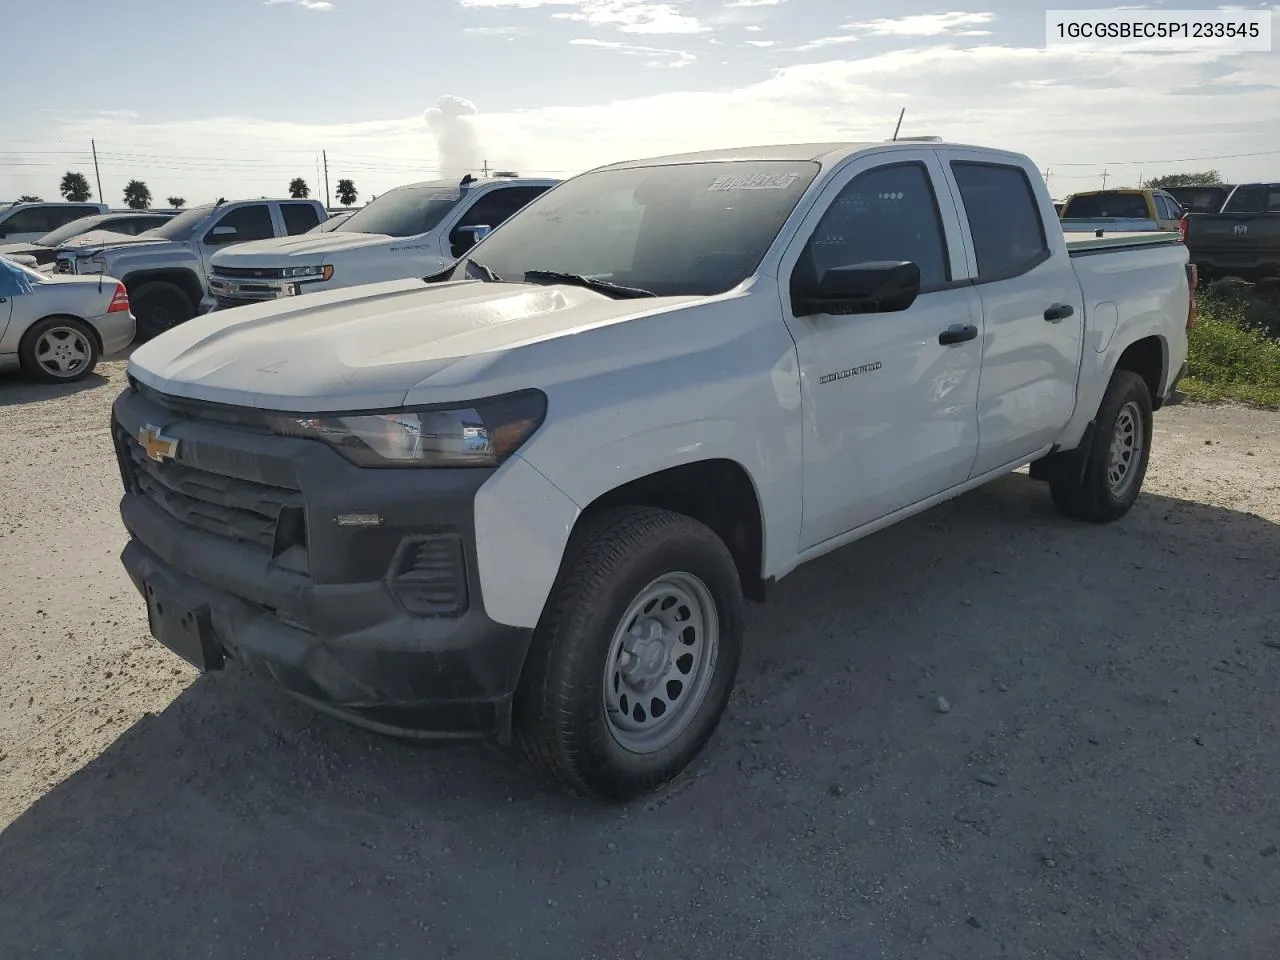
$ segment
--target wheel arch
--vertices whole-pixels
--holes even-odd
[[[1158,410],[1163,404],[1163,388],[1168,376],[1168,361],[1169,349],[1165,338],[1157,334],[1152,334],[1132,341],[1120,350],[1111,372],[1111,376],[1118,370],[1125,370],[1137,374],[1146,384],[1150,393],[1153,409]]]
[[[624,506],[648,506],[688,516],[706,525],[720,537],[734,558],[745,597],[763,602],[765,594],[765,581],[763,577],[765,530],[761,497],[750,472],[738,461],[725,457],[713,457],[680,463],[629,480],[600,493],[584,505],[574,526],[576,531],[587,518],[609,508]]]
[[[193,310],[197,308],[204,294],[204,286],[197,274],[189,268],[171,267],[131,271],[122,280],[131,298],[137,290],[150,283],[160,283],[167,284],[179,290],[188,300]]]

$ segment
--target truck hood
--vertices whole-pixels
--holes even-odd
[[[285,411],[325,412],[399,407],[416,387],[446,388],[447,398],[470,399],[489,366],[524,347],[676,306],[697,298],[676,297],[615,300],[580,287],[470,281],[429,285],[415,279],[378,283],[204,314],[165,333],[134,350],[127,369],[140,381],[161,392],[199,400]]]
[[[154,245],[173,245],[186,246],[185,242],[171,241],[158,237],[137,236],[117,233],[109,231],[92,231],[67,241],[58,248],[60,253],[65,252],[79,255],[88,252],[95,252],[99,249],[111,250],[144,243]]]
[[[405,241],[385,235],[344,232],[331,232],[320,234],[309,234],[241,243],[215,254],[211,260],[212,266],[247,267],[245,268],[328,263],[331,255],[347,251],[390,245]]]

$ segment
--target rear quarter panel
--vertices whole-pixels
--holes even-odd
[[[1145,248],[1120,248],[1074,255],[1070,258],[1083,292],[1086,317],[1077,409],[1059,440],[1063,449],[1077,446],[1088,424],[1095,415],[1119,358],[1130,345],[1151,335],[1160,338],[1164,360],[1160,380],[1160,393],[1164,393],[1187,356],[1186,320],[1188,311],[1187,248],[1181,243],[1167,243]]]

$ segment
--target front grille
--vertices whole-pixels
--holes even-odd
[[[305,555],[307,538],[302,493],[298,490],[228,476],[174,461],[159,462],[149,459],[139,442],[116,426],[115,440],[127,489],[145,498],[174,519],[188,527],[233,541],[252,545],[268,552],[274,559],[297,547]]]
[[[72,274],[73,270],[71,261],[64,259],[57,259],[56,263],[55,272],[62,274]]]
[[[212,276],[239,279],[243,278],[252,279],[281,279],[283,275],[283,268],[251,268],[220,266],[212,267]]]

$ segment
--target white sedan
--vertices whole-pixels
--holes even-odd
[[[100,357],[120,352],[132,342],[136,330],[125,285],[110,277],[69,276],[40,273],[0,255],[0,369],[19,367],[30,376],[49,382],[70,382],[82,379],[92,373]]]

